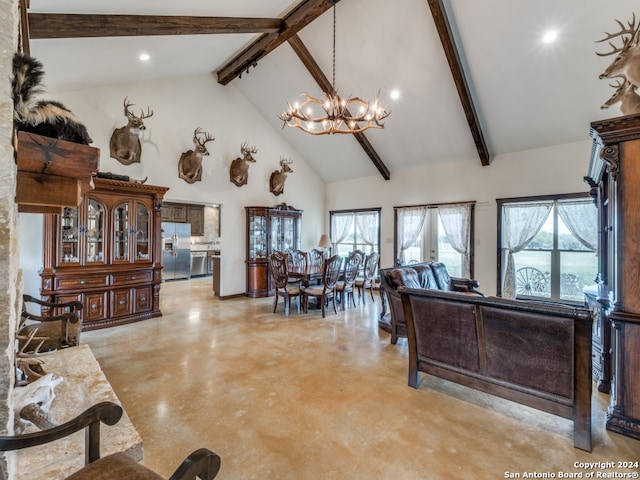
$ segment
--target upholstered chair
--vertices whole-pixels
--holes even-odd
[[[65,437],[81,430],[85,430],[85,453],[86,463],[84,467],[67,477],[66,480],[163,480],[163,478],[148,468],[138,463],[123,451],[100,458],[100,424],[115,425],[123,415],[122,407],[112,402],[102,402],[91,407],[72,420],[52,428],[24,435],[0,437],[0,451],[11,451],[46,444]],[[200,448],[189,455],[168,480],[212,480],[220,470],[221,460],[217,454],[205,448]],[[1,469],[0,470],[0,479],[5,480]]]

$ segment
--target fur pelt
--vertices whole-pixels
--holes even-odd
[[[20,53],[16,53],[13,60],[13,74],[12,87],[14,106],[14,122],[17,130],[26,131],[53,138],[84,144],[89,144],[93,142],[84,125],[78,121],[74,114],[59,102],[48,100],[40,100],[36,97],[43,92],[42,79],[44,72],[42,63],[31,57]]]

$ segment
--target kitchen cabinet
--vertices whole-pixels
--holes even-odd
[[[191,236],[204,236],[204,205],[176,203],[170,202],[164,202],[161,210],[162,221],[166,221],[184,223],[191,223]]]
[[[259,297],[272,296],[275,292],[268,265],[268,258],[271,253],[278,251],[286,253],[290,253],[300,248],[300,229],[302,210],[298,210],[285,204],[274,207],[245,207],[247,227],[247,251],[246,258],[247,278],[246,295],[254,298]]]
[[[55,302],[73,300],[80,300],[85,308],[80,312],[84,331],[160,316],[159,301],[161,278],[161,221],[160,208],[163,196],[168,188],[121,181],[94,178],[94,190],[84,193],[78,207],[64,207],[62,214],[44,214],[44,252],[41,294],[44,300]]]

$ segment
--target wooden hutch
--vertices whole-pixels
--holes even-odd
[[[594,140],[593,151],[588,176],[584,178],[592,188],[591,193],[595,197],[599,211],[599,236],[598,247],[599,263],[596,320],[601,326],[602,350],[596,358],[602,362],[602,377],[605,388],[611,375],[611,401],[606,417],[606,429],[640,439],[640,296],[637,289],[640,284],[640,248],[638,244],[640,237],[640,115],[629,115],[591,123],[591,135]]]
[[[246,289],[246,296],[254,298],[274,295],[275,291],[268,266],[268,256],[277,251],[288,253],[300,248],[300,227],[302,211],[284,204],[273,207],[245,207],[247,227],[247,245],[246,266],[247,270]]]
[[[44,300],[56,302],[79,299],[84,305],[82,312],[83,330],[91,330],[160,316],[159,299],[161,281],[162,259],[160,227],[162,199],[168,188],[123,181],[93,178],[95,189],[83,193],[78,207],[65,207],[61,214],[45,214],[44,219],[44,253],[41,294]]]

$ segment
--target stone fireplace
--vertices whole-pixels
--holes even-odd
[[[2,316],[0,322],[0,371],[0,434],[13,434],[12,391],[15,377],[14,364],[14,340],[21,295],[21,283],[19,271],[18,216],[15,199],[16,168],[12,138],[13,134],[13,105],[10,81],[12,73],[12,59],[18,44],[19,17],[17,0],[0,0],[0,75],[2,79],[0,83],[0,301]],[[0,467],[9,479],[13,478],[14,467],[11,462],[7,463],[7,459],[13,457],[1,455],[0,460]]]

